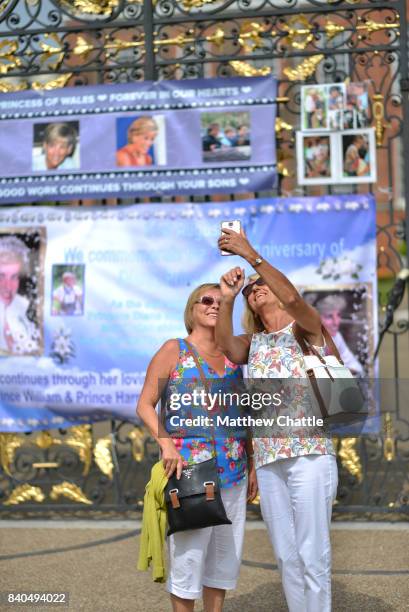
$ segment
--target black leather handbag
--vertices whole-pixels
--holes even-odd
[[[203,462],[190,465],[182,470],[181,478],[177,480],[175,472],[171,477],[165,489],[165,497],[169,527],[168,535],[182,531],[232,523],[227,517],[221,496],[216,457],[213,458]],[[202,383],[208,393],[208,387],[203,370],[192,347],[186,343],[199,371]],[[214,435],[212,441],[214,447]]]
[[[165,490],[165,495],[169,527],[167,535],[182,531],[232,523],[227,517],[221,497],[220,488],[218,479],[216,458],[212,458],[206,461],[192,465],[182,470],[182,476],[178,481],[175,474],[170,478]]]

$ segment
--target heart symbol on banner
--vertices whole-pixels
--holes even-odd
[[[108,96],[105,94],[99,94],[97,97],[98,100],[100,101],[104,101],[106,100]]]
[[[252,88],[249,86],[243,86],[245,87],[241,87],[241,92],[244,93],[248,93],[252,91]]]
[[[239,182],[241,185],[245,185],[249,183],[249,179],[247,178],[241,178],[240,177]]]

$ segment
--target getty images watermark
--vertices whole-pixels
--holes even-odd
[[[258,411],[273,407],[278,409],[283,406],[283,394],[279,392],[271,393],[266,392],[260,393],[239,393],[218,391],[214,393],[207,392],[203,389],[195,389],[190,392],[180,393],[172,392],[169,397],[168,410],[176,412],[184,408],[200,407],[209,411],[213,411],[222,406],[225,409],[235,405],[247,411],[251,410]],[[257,417],[250,414],[231,415],[225,414],[187,416],[183,409],[183,416],[176,414],[170,414],[169,419],[170,425],[175,428],[206,427],[275,427],[322,427],[324,423],[323,419],[314,415],[294,417],[287,414],[280,414]]]

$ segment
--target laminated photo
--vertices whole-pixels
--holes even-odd
[[[315,85],[313,86],[304,86],[301,91],[302,97],[301,105],[302,117],[302,130],[324,130],[329,129],[328,108],[329,104],[328,95],[328,85]]]
[[[334,182],[334,175],[335,169],[334,165],[333,152],[334,148],[332,144],[334,135],[326,133],[308,133],[297,132],[297,163],[298,181],[300,185],[313,184],[329,184]]]
[[[353,130],[340,133],[339,147],[342,163],[340,182],[345,183],[371,183],[376,181],[377,174],[376,167],[376,154],[375,133],[372,128],[367,130]]]

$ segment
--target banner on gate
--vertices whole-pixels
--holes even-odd
[[[253,247],[292,280],[306,299],[320,311],[347,365],[359,375],[373,377],[371,363],[377,326],[375,203],[371,194],[314,198],[273,199],[199,204],[152,204],[103,208],[3,208],[0,212],[0,431],[22,431],[89,422],[109,417],[135,419],[135,407],[149,361],[165,340],[186,335],[183,323],[183,313],[187,298],[194,287],[205,282],[216,282],[227,269],[244,263],[238,256],[222,257],[217,247],[221,219],[240,219]],[[239,297],[235,311],[235,332],[241,333],[240,319],[243,300]],[[12,276],[7,287],[3,281],[6,275]],[[244,265],[247,275],[254,271],[249,265]]]
[[[66,200],[78,198],[135,198],[158,195],[195,195],[217,193],[249,192],[272,189],[276,176],[275,126],[277,81],[274,77],[251,78],[203,79],[92,86],[45,91],[32,91],[1,95],[0,104],[1,133],[0,146],[0,203]]]

